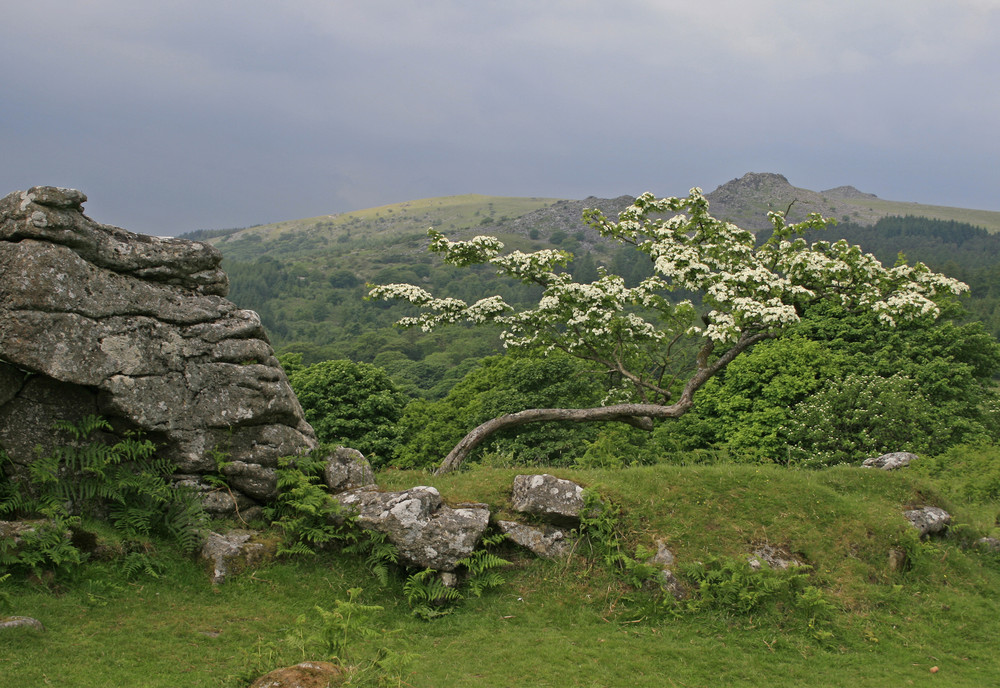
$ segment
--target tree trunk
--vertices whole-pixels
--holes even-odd
[[[694,393],[710,378],[721,370],[738,355],[760,341],[774,336],[773,332],[744,332],[733,346],[711,363],[709,359],[714,349],[714,343],[710,340],[703,346],[697,357],[697,369],[685,385],[678,402],[669,406],[654,404],[625,404],[583,409],[531,409],[498,417],[484,423],[467,434],[450,452],[436,471],[434,475],[442,475],[455,469],[463,462],[467,455],[489,437],[500,430],[535,422],[550,421],[588,422],[597,421],[615,421],[627,423],[646,430],[653,430],[652,418],[677,418],[687,412],[693,404]]]
[[[494,418],[482,424],[467,434],[451,451],[434,474],[442,475],[455,469],[463,462],[467,455],[489,437],[500,430],[535,422],[552,421],[586,422],[601,421],[615,421],[627,423],[648,431],[653,429],[652,418],[676,418],[686,412],[690,406],[690,401],[683,400],[670,406],[651,404],[624,404],[582,409],[531,409]]]

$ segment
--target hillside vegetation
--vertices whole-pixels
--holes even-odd
[[[260,566],[213,588],[206,572],[159,541],[144,544],[155,574],[125,573],[117,561],[98,561],[42,584],[24,582],[0,584],[17,613],[44,620],[47,631],[21,630],[5,635],[0,656],[5,681],[22,686],[171,686],[245,688],[252,678],[281,665],[330,658],[323,632],[345,633],[352,641],[347,659],[357,665],[388,657],[399,661],[359,677],[353,685],[466,686],[715,686],[722,682],[745,686],[889,687],[938,681],[957,687],[989,686],[1000,669],[994,642],[1000,627],[1000,558],[968,545],[1000,505],[997,495],[974,497],[963,491],[964,480],[974,482],[978,464],[940,475],[930,463],[898,474],[844,467],[821,472],[793,471],[771,466],[653,466],[622,470],[554,471],[589,487],[616,507],[612,540],[596,536],[579,544],[571,560],[539,561],[508,545],[500,552],[514,564],[502,570],[503,584],[429,622],[414,617],[404,591],[405,574],[395,572],[383,587],[359,557],[337,551]],[[632,584],[607,558],[606,542],[632,557],[642,548],[655,551],[659,540],[676,553],[678,574],[689,592],[683,600]],[[508,508],[513,470],[479,468],[435,480],[448,502],[483,501],[502,516]],[[949,538],[921,541],[901,515],[904,508],[929,503],[946,506],[957,518]],[[809,564],[809,569],[758,575],[744,565],[748,551],[763,544],[778,548]],[[352,596],[368,608],[346,627],[326,626],[317,609],[333,610]],[[394,471],[379,475],[380,485],[395,490],[427,481],[426,474]]]

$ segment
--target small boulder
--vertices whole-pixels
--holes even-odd
[[[513,542],[531,551],[540,558],[551,559],[561,558],[572,552],[575,541],[566,530],[551,525],[531,526],[510,521],[499,520],[496,525]]]
[[[31,617],[17,616],[9,616],[7,617],[0,617],[0,629],[17,628],[29,628],[40,631],[45,631],[44,625],[39,621]]]
[[[581,513],[584,507],[583,488],[572,481],[560,479],[548,474],[540,475],[519,475],[514,478],[512,494],[512,508],[520,512],[537,515],[555,524],[573,526],[579,523]]]
[[[210,567],[212,584],[223,583],[228,577],[246,569],[257,567],[273,559],[277,551],[277,542],[262,540],[255,531],[234,530],[224,534],[210,533],[200,552],[200,558]]]
[[[978,548],[984,551],[994,553],[1000,553],[1000,539],[992,537],[985,537],[977,539],[975,543]]]
[[[866,459],[862,464],[862,467],[869,468],[878,468],[886,471],[899,469],[907,466],[914,460],[918,459],[917,455],[909,452],[893,452],[876,457]]]
[[[418,486],[402,492],[379,492],[371,488],[361,488],[336,495],[338,501],[356,513],[361,527],[384,533],[396,548],[403,563],[422,568],[431,568],[441,571],[454,571],[459,560],[469,556],[479,542],[489,523],[489,510],[485,505],[473,504],[454,509],[444,505],[437,489],[429,486]]]
[[[333,494],[358,488],[372,486],[376,484],[373,470],[369,462],[360,451],[345,447],[338,447],[327,457],[324,472],[324,482]]]
[[[946,529],[951,520],[951,516],[944,510],[938,507],[928,506],[917,509],[909,510],[904,512],[905,517],[909,520],[911,524],[919,530],[922,537],[942,532]]]
[[[757,547],[753,550],[748,558],[748,562],[751,568],[755,570],[759,570],[765,565],[773,569],[785,570],[791,567],[803,566],[805,564],[788,552],[770,545],[765,544]]]
[[[665,540],[657,540],[657,551],[655,555],[648,560],[648,563],[660,566],[667,567],[672,566],[675,562],[675,557],[672,551],[667,546]]]
[[[347,675],[343,668],[330,662],[320,661],[307,661],[296,665],[275,670],[259,678],[251,684],[250,688],[326,688],[340,685],[346,680]]]

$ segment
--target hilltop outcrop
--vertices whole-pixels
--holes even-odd
[[[257,315],[226,300],[229,282],[220,267],[221,253],[209,244],[140,235],[92,221],[81,210],[87,196],[76,190],[37,186],[25,192],[15,192],[0,200],[0,447],[13,461],[12,479],[38,455],[67,440],[52,429],[54,420],[77,420],[92,413],[107,418],[119,433],[138,429],[155,442],[189,482],[199,486],[201,475],[219,472],[219,456],[228,462],[223,469],[233,490],[209,500],[217,513],[248,505],[274,495],[277,459],[315,448],[316,439],[277,361]]]
[[[802,221],[811,213],[819,213],[825,217],[833,217],[839,220],[848,220],[863,225],[871,225],[884,214],[858,204],[858,200],[877,199],[875,195],[862,192],[851,186],[843,186],[825,191],[818,192],[793,186],[784,175],[773,173],[748,173],[722,185],[705,196],[710,202],[712,215],[732,222],[746,229],[753,231],[772,228],[766,214],[771,211],[788,212],[788,220],[795,222]]]

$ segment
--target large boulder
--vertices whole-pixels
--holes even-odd
[[[444,504],[437,489],[429,486],[418,486],[402,492],[379,492],[370,487],[344,492],[334,498],[357,515],[359,526],[384,533],[397,549],[402,563],[421,568],[430,568],[440,571],[454,571],[459,560],[471,555],[488,525],[490,515],[487,505],[471,504],[453,508]]]
[[[46,452],[63,439],[52,433],[52,420],[76,420],[90,412],[105,416],[118,431],[142,430],[187,477],[218,472],[218,456],[228,461],[229,485],[256,500],[266,500],[276,492],[275,469],[278,458],[313,450],[317,441],[275,357],[257,315],[226,300],[228,280],[220,268],[221,253],[206,243],[146,236],[95,222],[81,212],[86,196],[79,191],[37,186],[26,192],[15,192],[0,200],[0,446],[18,466],[27,466],[36,456],[35,446]]]

